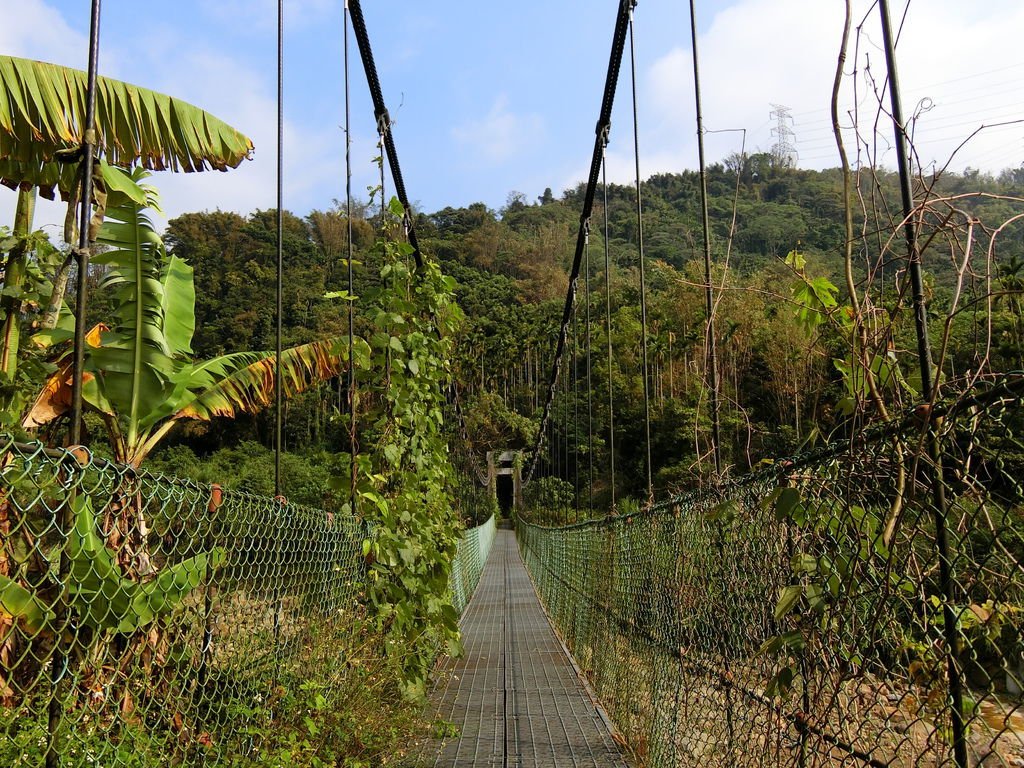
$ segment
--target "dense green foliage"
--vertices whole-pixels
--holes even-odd
[[[862,202],[854,201],[853,298],[845,274],[841,172],[781,168],[758,155],[711,166],[708,173],[716,302],[716,336],[722,392],[722,445],[726,466],[738,473],[831,435],[837,437],[914,401],[920,380],[901,229],[897,178],[889,172],[855,178]],[[537,418],[545,396],[582,193],[578,187],[532,206],[515,195],[499,213],[478,205],[420,216],[419,229],[446,269],[459,279],[458,299],[470,321],[459,359],[459,379],[466,386],[466,410],[483,442],[522,443],[516,414]],[[591,222],[589,256],[577,288],[577,315],[568,340],[570,364],[562,373],[542,471],[587,484],[591,455],[596,466],[598,505],[609,503],[609,379],[612,388],[618,496],[646,497],[635,193],[629,186],[609,187],[607,246],[611,269],[605,274],[604,212],[599,204]],[[943,365],[944,382],[956,388],[975,372],[1020,368],[1020,267],[1024,253],[1024,226],[1013,217],[1021,212],[1024,173],[1011,170],[994,179],[972,172],[920,180],[916,189],[933,354]],[[712,470],[698,176],[690,173],[656,175],[643,184],[653,476],[656,494],[692,487]],[[612,360],[609,368],[605,301],[610,286]],[[853,333],[863,334],[857,358],[850,355]],[[872,398],[864,370],[878,382],[878,399]],[[591,318],[588,363],[587,305]]]

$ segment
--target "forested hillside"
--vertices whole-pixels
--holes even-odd
[[[878,407],[854,380],[850,362],[850,295],[844,267],[844,213],[841,172],[777,168],[766,154],[711,165],[708,182],[716,292],[716,338],[723,391],[722,428],[726,464],[737,473],[878,416]],[[548,188],[533,201],[515,192],[498,212],[481,203],[416,215],[415,224],[424,252],[459,282],[457,296],[467,318],[459,338],[459,372],[467,421],[477,451],[532,445],[551,362],[579,220],[582,188],[557,196]],[[1024,278],[1024,225],[1017,221],[1024,192],[1024,168],[994,178],[971,172],[920,181],[916,199],[932,201],[919,219],[933,344],[950,381],[981,368],[987,371],[1021,368],[1021,282]],[[619,495],[642,496],[645,488],[636,197],[634,187],[613,185],[607,190],[607,277],[603,193],[590,226],[588,269],[580,281],[576,329],[569,342],[575,365],[563,376],[550,443],[551,460],[578,465],[585,484],[591,460],[598,469],[608,465],[609,376],[615,423]],[[656,490],[685,488],[710,468],[702,237],[698,175],[690,172],[653,176],[642,185],[642,221],[647,287],[653,475]],[[274,214],[207,213],[181,215],[168,225],[168,248],[195,266],[198,330],[193,344],[197,356],[273,346]],[[900,226],[898,185],[894,174],[855,178],[857,195],[851,195],[854,241],[851,276],[860,308],[867,315],[885,402],[898,407],[914,387],[913,326],[905,284],[906,251]],[[343,211],[336,208],[285,218],[285,344],[345,333],[345,308],[323,296],[343,286],[346,226]],[[340,384],[330,383],[288,402],[285,441],[294,456],[288,483],[301,500],[324,505],[322,463],[343,437],[334,425],[342,395]],[[165,471],[197,474],[218,460],[195,460],[248,441],[267,444],[271,417],[264,415],[182,428],[152,463]],[[354,225],[357,295],[378,272],[366,263],[379,210],[363,206]],[[233,453],[239,483],[266,493],[266,457],[255,450]],[[612,360],[609,366],[605,313],[610,306]],[[588,294],[592,326],[588,343],[585,320]],[[99,296],[90,311],[101,318],[105,309]],[[362,332],[371,332],[367,317],[356,316]],[[599,483],[596,500],[608,500]]]

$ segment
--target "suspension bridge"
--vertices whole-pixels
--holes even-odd
[[[576,245],[535,443],[521,465],[511,452],[481,469],[452,391],[452,451],[467,468],[452,495],[497,494],[501,474],[511,527],[476,518],[460,535],[433,610],[461,615],[462,655],[437,654],[430,696],[438,732],[388,763],[412,766],[1024,766],[1024,544],[1021,373],[979,373],[963,386],[940,388],[929,336],[907,167],[902,161],[910,303],[916,325],[920,382],[917,401],[802,454],[733,478],[723,462],[715,342],[715,294],[706,201],[704,208],[708,471],[696,490],[656,497],[652,474],[642,209],[638,159],[636,197],[647,504],[625,514],[615,507],[615,466],[593,467],[594,449],[569,451],[569,435],[594,434],[579,423],[600,396],[590,385],[590,325],[611,321],[590,315],[590,235],[602,186],[620,65],[633,46],[633,2],[619,2]],[[176,766],[283,765],[308,749],[318,760],[331,746],[318,741],[319,719],[340,718],[352,690],[375,686],[378,654],[402,655],[400,641],[379,648],[365,631],[377,531],[357,515],[341,515],[224,488],[168,478],[98,457],[81,446],[81,373],[77,375],[71,448],[56,448],[6,435],[1,441],[0,724],[13,765],[136,766],[155,753]],[[349,0],[352,22],[412,261],[424,268],[395,144],[359,1]],[[574,485],[576,520],[542,525],[523,513],[521,487],[552,475]],[[297,699],[306,738],[269,757],[267,733]],[[614,502],[606,515],[583,503],[596,472],[607,473]],[[905,140],[894,68],[891,110],[899,147]],[[573,380],[576,407],[556,418],[555,403]],[[586,343],[580,343],[577,283],[584,281]],[[357,473],[356,418],[349,420],[350,472]],[[699,138],[702,134],[695,32],[694,62]],[[887,4],[880,3],[890,60]],[[395,556],[414,564],[418,553],[406,549]],[[277,402],[278,476],[282,408]],[[347,390],[354,392],[354,365],[348,365]],[[614,456],[614,417],[607,438]],[[349,360],[354,359],[350,311]]]

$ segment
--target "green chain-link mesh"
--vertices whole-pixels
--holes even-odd
[[[882,431],[775,467],[715,491],[682,496],[646,512],[561,528],[518,523],[518,534],[526,562],[549,613],[626,739],[653,766],[914,766],[1024,766],[1024,414],[1019,407],[1024,378],[1016,374],[976,390],[933,415],[931,432],[923,426],[922,408],[899,428]]]
[[[467,530],[458,543],[458,550],[449,579],[452,604],[461,616],[478,583],[496,534],[496,519],[492,516],[484,524]]]
[[[356,649],[365,653],[363,526],[355,519],[245,493],[156,476],[90,457],[86,451],[53,450],[0,438],[0,764],[12,766],[49,764],[62,766],[245,765],[257,756],[275,715],[303,684],[339,684],[349,675]],[[466,532],[454,565],[450,590],[460,611],[476,583],[494,531],[494,521]]]

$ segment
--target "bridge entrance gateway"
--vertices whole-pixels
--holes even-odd
[[[523,452],[516,450],[487,452],[488,489],[496,500],[503,516],[510,517],[523,510],[522,483],[522,475],[521,471]]]

